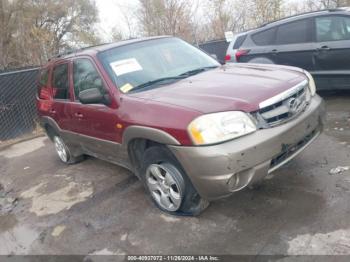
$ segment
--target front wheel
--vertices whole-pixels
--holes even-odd
[[[198,215],[207,207],[209,203],[200,197],[177,160],[165,146],[155,146],[146,150],[143,156],[141,174],[141,178],[154,203],[162,210],[173,215],[184,215],[193,216]]]
[[[172,165],[168,163],[162,163],[160,164],[152,164],[147,168],[146,173],[146,183],[150,193],[153,198],[159,206],[163,209],[171,212],[179,210],[184,196],[184,185],[182,177],[178,170]]]

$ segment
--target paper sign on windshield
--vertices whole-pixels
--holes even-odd
[[[121,87],[120,88],[121,91],[125,93],[129,92],[132,88],[133,90],[133,86],[131,84],[127,83],[128,84],[125,84]]]
[[[117,76],[121,76],[121,75],[137,71],[143,70],[142,66],[141,66],[135,58],[129,58],[131,59],[126,59],[117,61],[110,63],[110,65]]]

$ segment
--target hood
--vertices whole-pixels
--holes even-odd
[[[289,67],[283,67],[255,64],[230,64],[192,76],[169,85],[161,86],[157,88],[142,92],[135,93],[130,95],[145,99],[175,105],[206,113],[234,110],[249,112],[258,111],[260,103],[290,88],[307,79],[300,69]]]

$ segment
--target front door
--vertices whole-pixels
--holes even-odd
[[[91,59],[87,58],[78,58],[73,61],[73,79],[75,103],[72,106],[72,115],[74,130],[78,135],[81,145],[88,154],[120,164],[125,160],[125,156],[121,150],[121,130],[118,126],[118,118],[116,109],[110,107],[104,104],[82,104],[79,100],[79,92],[92,88],[97,88],[104,94],[109,95],[106,85]]]
[[[350,88],[350,16],[340,15],[329,15],[327,16],[322,16],[315,18],[315,31],[316,39],[315,62],[316,67],[314,73],[321,88],[335,88],[339,89],[346,88]]]

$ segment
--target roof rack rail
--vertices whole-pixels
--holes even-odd
[[[285,19],[287,19],[299,16],[315,13],[322,12],[329,12],[346,11],[350,11],[350,7],[339,7],[337,8],[324,9],[320,10],[312,11],[302,13],[289,16],[284,17],[280,19],[274,20],[270,22],[265,23],[258,27],[259,28],[264,27],[275,22],[282,21]]]
[[[59,58],[67,55],[74,54],[81,51],[91,48],[100,46],[108,44],[109,43],[103,43],[101,44],[93,45],[79,48],[73,49],[54,55],[47,60],[50,61],[55,58]]]
[[[71,54],[75,52],[74,48],[73,50],[70,50],[65,52],[59,53],[55,55],[53,55],[50,59],[49,57],[49,61],[53,59],[53,58],[57,58],[67,55]]]
[[[343,6],[345,7],[340,7],[329,9],[328,10],[329,12],[344,11],[350,11],[350,7],[348,6]]]

